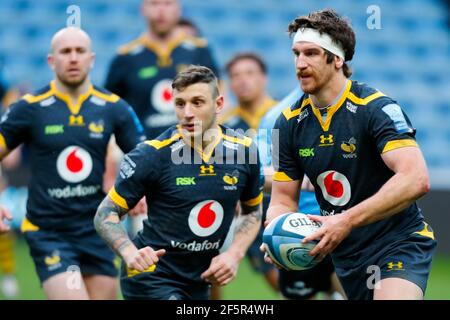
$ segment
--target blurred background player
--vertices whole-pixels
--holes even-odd
[[[121,279],[121,288],[125,299],[191,300],[209,299],[209,284],[226,285],[235,278],[240,261],[257,234],[261,223],[261,208],[262,196],[259,164],[257,150],[251,139],[218,125],[216,116],[222,109],[224,100],[219,91],[217,78],[209,68],[202,66],[190,66],[176,76],[172,84],[176,111],[179,124],[168,129],[156,139],[146,141],[124,157],[116,183],[98,209],[95,219],[96,229],[105,240],[125,261]],[[147,200],[149,213],[143,229],[132,242],[119,221],[145,195]],[[219,252],[232,222],[237,202],[241,200],[242,218],[236,227],[234,239],[226,251]],[[180,163],[175,162],[174,153],[179,156]]]
[[[185,17],[181,17],[178,22],[177,24],[179,29],[181,30],[187,35],[191,37],[200,37],[201,34],[199,29],[195,23],[191,20]]]
[[[45,293],[49,299],[115,299],[117,292],[117,271],[113,263],[114,254],[96,234],[92,221],[96,208],[104,196],[102,181],[108,143],[112,134],[123,151],[127,152],[143,139],[143,129],[131,107],[117,96],[91,84],[89,74],[94,62],[95,55],[91,49],[91,41],[88,35],[79,28],[71,27],[59,30],[52,38],[48,63],[54,74],[54,81],[34,94],[28,94],[10,107],[0,123],[0,159],[22,143],[26,143],[29,147],[32,178],[30,183],[26,217],[21,227],[30,248],[30,252]],[[0,231],[8,230],[2,219],[12,217],[1,207]]]
[[[218,71],[205,39],[186,34],[185,29],[179,26],[181,10],[178,0],[143,0],[141,6],[141,12],[147,23],[147,30],[137,39],[121,47],[112,62],[108,72],[105,87],[109,90],[123,97],[134,109],[144,127],[147,138],[151,140],[177,122],[174,110],[170,84],[177,73],[190,64],[204,65],[210,68],[217,74]]]
[[[266,64],[260,56],[252,52],[238,53],[226,64],[226,69],[230,83],[231,90],[237,99],[238,105],[220,115],[219,122],[226,126],[235,130],[240,129],[240,134],[245,134],[252,138],[256,136],[257,129],[262,118],[277,102],[270,97],[266,89],[267,85],[267,68]],[[278,291],[277,278],[277,270],[271,265],[264,262],[264,254],[259,250],[262,240],[263,227],[261,223],[261,227],[257,237],[247,252],[247,256],[254,270],[264,276],[267,282],[274,291]],[[218,300],[221,299],[220,287],[213,286],[212,293],[212,299]],[[270,199],[270,195],[265,194],[263,201],[263,221]]]
[[[334,267],[329,256],[312,269],[301,271],[289,271],[282,269],[278,269],[278,284],[280,292],[285,298],[301,300],[317,298],[318,293],[322,294],[323,299],[338,300],[343,299],[344,294],[341,286],[334,271]],[[272,178],[274,171],[272,164],[271,150],[272,138],[272,129],[277,119],[281,112],[298,101],[302,94],[300,87],[294,90],[267,113],[260,122],[258,133],[258,145],[260,153],[260,158],[265,178],[264,189],[269,198],[272,186]],[[298,211],[307,214],[320,215],[320,208],[315,196],[314,188],[307,177],[305,176],[301,187],[302,191],[299,203]]]

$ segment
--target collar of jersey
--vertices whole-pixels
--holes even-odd
[[[182,33],[174,38],[168,40],[167,47],[162,49],[157,42],[151,40],[144,34],[139,38],[139,42],[148,49],[156,54],[158,58],[158,63],[157,61],[159,67],[166,67],[172,65],[172,60],[170,56],[174,49],[178,47],[186,39],[186,35]]]
[[[250,128],[255,129],[259,127],[260,122],[263,117],[276,103],[277,102],[267,96],[262,105],[256,110],[255,114],[251,114],[239,105],[236,107],[236,111],[239,116],[248,124]]]
[[[204,162],[207,163],[210,159],[215,149],[220,142],[223,138],[223,133],[222,128],[218,125],[219,133],[215,141],[207,146],[206,150],[204,150],[193,145],[191,143],[190,139],[184,139],[180,125],[177,125],[177,129],[182,138],[185,142],[188,145],[198,153],[201,157]]]
[[[73,115],[77,115],[79,112],[83,103],[94,91],[92,84],[89,87],[87,91],[79,96],[76,104],[73,104],[71,99],[70,99],[69,95],[63,93],[57,90],[56,85],[54,80],[50,82],[50,84],[51,92],[57,97],[66,103],[66,104],[70,111]]]
[[[309,96],[310,103],[312,107],[312,110],[320,124],[324,132],[327,132],[329,129],[333,115],[336,113],[343,104],[344,101],[346,100],[351,88],[352,82],[351,80],[347,80],[346,88],[341,96],[337,101],[336,103],[327,108],[327,113],[326,120],[324,121],[321,114],[320,110],[314,106],[314,104],[311,98]]]

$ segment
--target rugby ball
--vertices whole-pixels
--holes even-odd
[[[306,270],[311,268],[319,263],[317,256],[310,256],[309,253],[319,241],[314,240],[305,244],[301,243],[304,238],[314,233],[320,228],[320,224],[308,218],[307,214],[298,213],[287,213],[279,216],[271,221],[264,231],[263,236],[263,243],[270,258],[278,264],[289,270]]]

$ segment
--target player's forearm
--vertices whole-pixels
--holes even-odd
[[[127,211],[116,204],[107,196],[100,205],[94,219],[94,225],[98,233],[113,250],[122,257],[124,258],[133,251],[137,250],[133,243],[131,241],[125,229],[120,222],[120,217],[126,214]]]
[[[255,239],[258,233],[261,226],[262,212],[261,204],[259,205],[256,210],[248,211],[243,207],[243,215],[239,218],[238,223],[236,227],[234,235],[234,239],[228,251],[232,253],[240,260],[244,257],[246,252],[252,243]]]
[[[429,187],[427,175],[418,179],[417,174],[405,173],[397,173],[383,185],[383,186],[376,194],[348,210],[345,214],[349,219],[353,227],[358,227],[370,224],[389,217],[402,211],[427,192]]]
[[[291,204],[293,205],[290,205],[282,203],[278,203],[272,204],[272,202],[271,202],[267,211],[266,217],[266,221],[270,222],[271,221],[280,215],[284,214],[288,212],[298,212],[297,205]]]

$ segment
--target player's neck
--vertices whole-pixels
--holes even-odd
[[[329,106],[343,93],[347,84],[347,78],[342,74],[338,74],[330,80],[319,92],[313,95],[311,94],[310,96],[316,108],[325,108]]]
[[[55,82],[56,90],[61,93],[70,97],[70,98],[73,102],[77,102],[79,97],[80,96],[87,93],[89,90],[92,84],[88,78],[84,79],[86,80],[78,86],[76,87],[72,87],[68,86],[63,83],[57,78],[53,81]]]
[[[182,32],[180,30],[174,29],[164,34],[159,34],[155,32],[150,28],[149,28],[145,34],[145,37],[149,40],[157,43],[161,46],[165,46],[169,44],[172,40],[182,36]]]
[[[197,150],[201,150],[204,152],[209,152],[208,148],[211,148],[214,144],[213,142],[217,140],[221,134],[220,132],[221,130],[217,122],[216,122],[200,136],[196,137],[186,137],[182,134],[181,134],[184,141],[190,145],[192,147]]]
[[[251,101],[239,101],[239,107],[244,110],[249,114],[254,116],[264,103],[268,96],[264,94],[262,94],[255,99]]]

